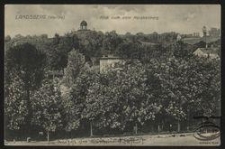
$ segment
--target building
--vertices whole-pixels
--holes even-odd
[[[199,57],[203,57],[213,59],[221,58],[220,57],[218,53],[219,49],[217,48],[197,48],[199,49],[195,50],[193,54]]]
[[[200,37],[200,36],[199,32],[195,32],[191,35],[194,37]]]
[[[87,23],[84,19],[80,24],[80,30],[87,30]]]
[[[215,28],[211,28],[208,32],[210,37],[220,37],[221,31],[220,29]]]
[[[182,34],[181,36],[184,38],[200,38],[200,36],[199,32],[193,32],[195,33],[187,34]]]
[[[109,56],[105,56],[101,58],[100,59],[100,73],[106,72],[109,68],[115,68],[117,63],[121,63],[124,64],[125,62],[126,61],[122,58],[117,57],[110,55]]]

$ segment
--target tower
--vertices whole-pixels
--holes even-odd
[[[83,20],[80,24],[80,30],[87,30],[87,22]]]
[[[203,32],[203,37],[206,37],[207,31],[206,26],[203,26],[202,30]]]
[[[202,30],[203,32],[203,36],[205,43],[205,48],[207,48],[206,35],[207,37],[207,30],[205,26],[204,25]]]

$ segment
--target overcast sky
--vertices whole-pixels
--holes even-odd
[[[86,20],[89,29],[103,32],[115,30],[118,34],[124,34],[127,32],[133,33],[142,32],[147,34],[149,33],[156,32],[160,33],[174,31],[180,33],[189,33],[198,32],[201,34],[203,25],[209,28],[213,27],[220,28],[221,22],[221,9],[220,5],[5,5],[5,35],[15,36],[16,34],[27,35],[34,35],[47,34],[50,38],[56,33],[62,35],[73,30],[78,30],[82,20]],[[47,18],[31,19],[18,18],[22,15],[45,15]],[[134,19],[134,16],[139,17],[148,17],[148,19]],[[62,18],[51,19],[52,16],[62,16]],[[128,15],[132,19],[121,19],[121,18]],[[101,16],[110,17],[107,19],[102,19]],[[118,16],[120,16],[120,19],[111,19]],[[157,17],[154,19],[150,17]]]

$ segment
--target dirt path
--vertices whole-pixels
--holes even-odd
[[[109,137],[99,138],[101,137],[95,138],[84,138],[66,139],[56,140],[48,142],[46,141],[41,141],[35,142],[37,141],[32,141],[28,143],[24,141],[8,142],[5,143],[5,145],[14,146],[97,146],[148,146],[216,146],[220,145],[220,138],[210,141],[200,141],[195,138],[194,138],[193,134],[189,133],[190,134],[181,134],[153,135],[132,136],[116,137]]]

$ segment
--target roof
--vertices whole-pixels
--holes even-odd
[[[219,50],[218,48],[199,48],[195,51],[199,50],[203,52],[203,53],[210,54],[218,54]]]
[[[106,59],[123,59],[123,58],[111,55],[107,55],[109,56],[104,56],[100,58],[101,60]]]
[[[87,22],[83,20],[80,24],[80,26],[87,26]]]
[[[194,55],[196,55],[202,57],[209,57],[214,59],[215,58],[220,58],[219,53],[219,48],[206,48],[208,49],[204,48],[197,48],[199,49],[195,50]]]

